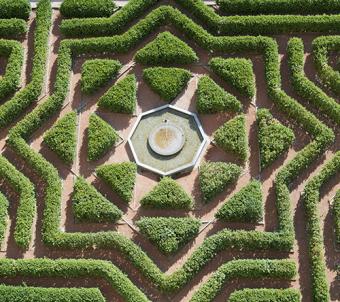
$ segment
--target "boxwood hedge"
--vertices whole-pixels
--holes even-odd
[[[91,185],[87,183],[85,179],[78,177],[75,182],[73,191],[72,196],[72,200],[73,212],[75,217],[77,221],[82,222],[91,222],[98,223],[109,222],[113,223],[120,219],[123,213],[112,203],[103,196]]]
[[[337,244],[340,244],[340,190],[338,190],[334,198],[333,205],[334,216],[335,230]]]
[[[276,289],[262,288],[260,289],[245,289],[236,291],[231,294],[227,302],[269,302],[273,301],[278,302],[301,302],[301,295],[299,291],[295,289]]]
[[[89,120],[88,135],[88,160],[96,160],[102,157],[112,147],[120,140],[119,136],[115,129],[109,124],[97,115],[92,113]]]
[[[40,287],[18,286],[10,286],[0,285],[0,293],[2,302],[33,302],[31,301],[39,302],[105,302],[105,299],[98,288],[48,288]]]
[[[196,105],[198,113],[214,113],[230,111],[238,112],[242,112],[242,105],[237,98],[226,91],[208,76],[206,75],[200,78],[198,82],[197,95],[197,101]]]
[[[167,254],[172,254],[176,252],[181,247],[187,243],[191,240],[198,234],[201,223],[198,219],[187,217],[182,218],[168,217],[143,217],[137,221],[137,225],[142,233],[153,243],[157,246],[162,253]]]
[[[9,0],[0,0],[0,18],[3,19],[9,19],[13,18],[24,19],[28,19],[30,14],[31,10],[30,4],[28,0],[17,0],[13,1]]]
[[[7,211],[9,204],[7,199],[0,191],[0,246],[4,240],[6,228],[8,216],[8,209]]]
[[[211,200],[218,194],[222,192],[228,185],[237,180],[243,170],[235,164],[222,162],[204,162],[199,169],[199,177],[200,189],[202,193],[204,202],[207,202]]]
[[[158,35],[155,40],[154,40],[148,44],[143,48],[136,53],[135,60],[139,63],[146,65],[178,64],[190,64],[198,61],[198,57],[191,47],[190,47],[184,42],[169,32],[163,32]]]
[[[63,16],[67,18],[80,18],[101,17],[108,17],[112,15],[114,11],[116,6],[112,0],[64,0],[61,5],[60,11]]]

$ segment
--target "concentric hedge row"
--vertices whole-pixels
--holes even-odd
[[[197,274],[217,253],[231,247],[244,250],[263,250],[272,249],[284,251],[289,251],[292,247],[294,240],[293,224],[290,206],[289,185],[309,164],[317,158],[334,139],[334,134],[313,115],[293,99],[286,95],[281,88],[278,51],[277,44],[272,38],[259,36],[255,37],[214,37],[177,10],[170,7],[162,7],[155,10],[121,36],[76,40],[68,40],[62,41],[59,50],[57,73],[54,94],[17,124],[10,132],[8,141],[12,148],[26,160],[42,178],[46,184],[45,191],[45,205],[42,234],[44,243],[53,247],[66,249],[103,248],[118,249],[137,268],[160,289],[166,292],[178,290]],[[81,233],[64,233],[59,230],[60,220],[61,182],[57,170],[39,154],[29,147],[25,140],[39,127],[54,114],[61,109],[63,102],[67,95],[73,56],[86,53],[103,52],[111,52],[120,53],[128,51],[158,27],[171,22],[176,28],[195,41],[199,46],[212,51],[235,52],[255,52],[263,55],[265,64],[265,74],[269,96],[281,110],[307,130],[313,137],[313,141],[298,153],[277,175],[275,180],[276,202],[278,217],[278,229],[274,232],[247,231],[241,230],[232,231],[225,229],[205,239],[202,245],[194,251],[181,268],[169,276],[164,274],[150,258],[135,244],[129,239],[115,232]],[[139,10],[134,16],[138,16]]]
[[[16,90],[20,83],[21,70],[23,63],[23,49],[20,43],[15,41],[0,40],[0,57],[7,57],[8,59],[5,74],[1,79],[0,84],[0,101]]]
[[[217,35],[245,35],[274,34],[294,32],[336,32],[340,24],[340,15],[281,15],[231,16],[221,16],[215,12],[202,1],[192,0],[174,0],[179,4],[213,33]],[[63,34],[69,37],[102,36],[111,36],[123,32],[127,24],[142,15],[144,11],[156,4],[160,0],[132,0],[120,10],[109,18],[78,19],[64,20],[61,25],[61,30]],[[168,12],[174,8],[167,6],[159,8]]]
[[[332,159],[328,162],[326,164],[319,173],[310,180],[305,187],[303,195],[307,219],[307,227],[309,239],[309,256],[311,264],[312,274],[312,281],[313,301],[323,302],[327,302],[330,300],[329,293],[329,287],[325,273],[326,267],[324,251],[323,237],[321,229],[321,225],[318,210],[318,204],[320,200],[320,192],[322,185],[328,181],[335,174],[340,171],[340,151],[338,151]]]
[[[34,54],[32,66],[31,81],[28,85],[17,93],[15,95],[12,99],[0,106],[0,128],[4,127],[14,120],[18,116],[32,103],[37,100],[42,90],[45,73],[48,48],[48,38],[51,21],[51,2],[46,0],[39,1],[36,13],[36,26],[34,34]]]

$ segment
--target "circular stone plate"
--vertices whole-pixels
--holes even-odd
[[[168,122],[164,122],[154,129],[150,134],[148,138],[148,142],[152,150],[158,154],[165,156],[169,156],[178,153],[183,147],[185,142],[185,138],[184,133],[182,129],[173,124]]]

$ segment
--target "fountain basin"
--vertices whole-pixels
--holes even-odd
[[[165,105],[139,115],[137,120],[129,136],[128,140],[134,159],[138,166],[156,173],[163,176],[170,175],[183,171],[191,170],[197,163],[207,141],[207,137],[204,132],[199,120],[196,114],[190,112],[171,105]]]

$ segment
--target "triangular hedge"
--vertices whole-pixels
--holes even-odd
[[[243,114],[241,114],[230,120],[216,130],[213,135],[215,143],[225,151],[228,152],[232,152],[238,156],[241,160],[246,160],[248,155],[248,140],[246,132],[245,117]]]
[[[95,114],[91,114],[89,121],[88,134],[88,160],[96,160],[103,156],[119,139],[119,136],[115,129],[114,129],[105,121],[101,118]]]
[[[109,110],[118,113],[133,114],[135,110],[136,106],[137,98],[136,94],[137,88],[136,78],[134,74],[130,74],[120,80],[112,87],[99,99],[98,106]]]
[[[237,165],[232,163],[218,162],[205,162],[200,166],[199,173],[199,177],[200,187],[204,201],[207,202],[214,198],[218,194],[224,190],[226,186],[237,180],[243,170]]]
[[[140,202],[144,207],[171,209],[190,209],[193,204],[193,200],[176,181],[169,177],[163,177],[159,183],[147,194],[144,196]]]
[[[281,124],[280,122],[273,118],[268,109],[259,109],[257,112],[257,119],[259,130],[258,139],[259,137],[260,160],[261,166],[261,170],[269,165],[288,149],[293,142],[295,138],[294,132],[289,128]]]
[[[243,95],[249,98],[254,97],[256,84],[255,83],[255,79],[253,71],[253,66],[251,60],[242,58],[230,58],[226,59],[218,57],[210,60],[209,64],[212,70],[230,85],[236,89]]]
[[[263,218],[263,199],[261,185],[260,181],[252,180],[248,185],[244,187],[227,201],[219,210],[214,217],[225,221],[240,222],[250,222],[255,223],[261,221]]]
[[[150,86],[152,90],[161,96],[165,101],[170,102],[176,98],[180,93],[187,85],[191,77],[191,73],[185,69],[177,68],[154,67],[152,68],[148,68],[144,70],[143,75],[145,82]]]
[[[93,186],[89,184],[82,178],[78,177],[74,185],[74,190],[72,196],[72,201],[74,216],[78,222],[101,223],[109,222],[111,223],[115,222],[121,218],[122,214],[121,210],[99,193]]]
[[[199,113],[213,113],[224,112],[229,111],[238,112],[242,111],[242,105],[235,96],[232,95],[227,92],[210,78],[210,77],[205,75],[200,78],[198,82],[197,97],[197,102],[196,106]]]
[[[180,248],[191,240],[198,234],[201,223],[198,219],[187,217],[183,218],[165,217],[144,217],[137,221],[137,226],[138,226],[142,234],[146,236],[151,242],[155,244],[162,253],[167,254],[172,254],[176,252]]]
[[[81,89],[83,93],[88,94],[92,94],[100,88],[116,77],[118,73],[122,66],[120,62],[116,60],[104,59],[94,59],[92,60],[88,60],[83,64],[81,74]]]
[[[77,130],[77,116],[76,112],[70,112],[60,119],[54,124],[52,128],[47,131],[44,137],[44,143],[62,159],[65,163],[70,164],[73,162],[75,155],[76,150]]]
[[[96,170],[97,175],[105,182],[110,186],[112,190],[118,194],[125,202],[130,202],[133,196],[133,192],[136,180],[137,168],[136,164],[132,162],[125,162],[121,163],[117,163],[108,165],[99,166]]]
[[[184,42],[169,32],[163,32],[158,35],[154,40],[138,51],[135,57],[136,61],[145,65],[151,65],[174,64],[190,64],[198,61],[198,57],[191,47],[190,47]]]

